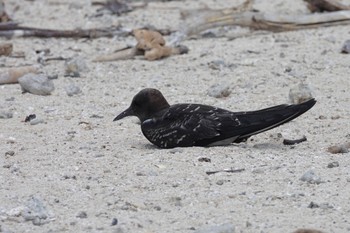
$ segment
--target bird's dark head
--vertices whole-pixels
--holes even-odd
[[[116,121],[128,116],[135,116],[139,118],[141,122],[145,121],[147,119],[152,118],[153,115],[162,110],[169,107],[168,103],[160,91],[156,89],[151,88],[147,88],[142,90],[136,95],[135,95],[129,108],[124,111],[117,116],[114,120],[115,121]]]

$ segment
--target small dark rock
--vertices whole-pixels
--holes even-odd
[[[350,53],[350,40],[346,40],[343,45],[342,50],[341,48],[341,53],[348,54]]]
[[[308,206],[308,208],[312,208],[311,209],[315,208],[326,209],[330,209],[334,208],[333,206],[328,203],[324,203],[318,204],[312,201]]]
[[[34,119],[36,118],[36,114],[31,114],[27,116],[26,117],[24,121],[25,122],[29,122]]]
[[[210,158],[202,157],[197,160],[200,162],[211,162],[211,159]]]
[[[223,180],[219,180],[215,183],[218,185],[223,185],[224,183],[224,181]]]
[[[111,225],[114,226],[118,224],[118,219],[117,218],[113,218],[112,221]]]
[[[56,74],[52,75],[49,75],[47,76],[49,80],[58,79],[58,75]]]
[[[307,140],[306,136],[301,137],[303,138],[297,139],[292,140],[294,139],[284,139],[283,142],[284,145],[293,145],[301,143],[305,141],[307,141]]]
[[[312,208],[311,209],[315,208],[319,208],[319,205],[318,204],[314,202],[310,202],[310,205],[309,203],[308,208]]]
[[[288,73],[292,71],[292,68],[290,67],[286,67],[285,70],[285,72],[289,72]]]
[[[7,151],[6,153],[5,151],[5,156],[14,156],[15,152],[13,151]]]
[[[330,168],[339,167],[339,162],[335,161],[330,163],[327,165],[327,168]]]
[[[91,118],[96,118],[101,119],[105,117],[97,114],[94,114],[89,117]]]
[[[75,216],[78,218],[87,218],[87,213],[85,211],[81,211]]]

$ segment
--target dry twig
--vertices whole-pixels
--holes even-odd
[[[215,174],[221,172],[236,173],[241,172],[246,170],[243,168],[241,169],[229,169],[214,171],[207,171],[206,174],[209,175]]]
[[[0,23],[0,36],[9,38],[16,37],[42,37],[49,38],[54,37],[77,38],[93,38],[104,37],[123,36],[128,35],[132,32],[121,29],[121,27],[110,27],[104,28],[86,29],[64,30],[57,30],[37,28],[21,26],[17,23]]]
[[[204,17],[204,20],[191,25],[185,32],[187,36],[198,34],[202,31],[215,27],[233,25],[251,28],[257,30],[264,30],[276,32],[306,29],[328,26],[345,25],[350,23],[350,11],[338,11],[328,13],[304,15],[286,15],[270,14],[258,12],[246,12],[235,14],[220,14],[208,17]]]

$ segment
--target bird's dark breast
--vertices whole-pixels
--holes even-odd
[[[167,109],[154,115],[153,117],[143,122],[141,126],[143,133],[148,140],[154,144],[162,148],[184,147],[197,146],[206,146],[214,142],[224,139],[228,137],[224,132],[227,125],[233,126],[240,124],[231,112],[221,109],[215,108],[210,106],[193,104],[180,104],[178,105],[174,105]]]

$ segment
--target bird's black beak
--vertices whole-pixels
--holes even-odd
[[[130,106],[129,108],[124,111],[121,113],[116,117],[115,117],[113,121],[116,121],[128,116],[134,116],[134,112]]]

